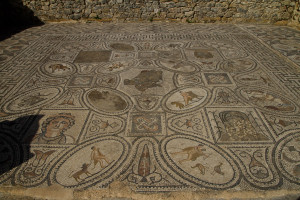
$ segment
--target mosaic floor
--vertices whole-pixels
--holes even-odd
[[[91,24],[49,24],[24,31],[0,43],[0,130],[0,184],[33,187],[57,185],[73,189],[106,188],[114,181],[121,181],[137,192],[152,192],[206,189],[219,190],[241,190],[300,189],[300,32],[286,27],[255,25],[181,24],[148,23],[140,24]]]

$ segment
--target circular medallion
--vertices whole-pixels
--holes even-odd
[[[210,93],[209,90],[201,87],[187,87],[185,88],[180,88],[167,94],[162,101],[162,105],[165,110],[178,113],[189,111],[200,107],[205,105],[208,101],[210,97]]]
[[[76,68],[73,65],[73,64],[65,62],[49,62],[47,63],[41,67],[41,69],[42,73],[43,73],[50,76],[58,77],[62,77],[69,76],[76,72]]]
[[[132,104],[132,103],[129,97],[125,94],[119,91],[107,88],[102,88],[100,89],[92,89],[88,91],[85,95],[85,99],[89,106],[94,109],[94,110],[104,114],[114,115],[118,115],[126,112],[131,108]]]
[[[24,112],[36,109],[46,105],[52,102],[57,98],[58,98],[63,91],[64,90],[59,87],[49,87],[45,88],[39,88],[37,89],[24,92],[18,95],[9,101],[4,105],[4,111],[8,113],[15,113]]]

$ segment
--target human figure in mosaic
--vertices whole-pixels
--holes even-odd
[[[220,113],[220,117],[225,127],[226,131],[221,133],[220,141],[254,141],[267,140],[268,138],[260,133],[256,131],[256,130],[252,124],[248,116],[244,113],[236,111],[225,111]]]
[[[107,164],[111,164],[110,163],[106,157],[105,155],[100,152],[99,148],[98,148],[94,146],[90,149],[92,149],[91,156],[91,162],[95,163],[94,164],[94,169],[99,162],[101,168],[104,168],[104,162],[105,160]]]
[[[270,110],[281,111],[291,111],[294,109],[293,105],[289,102],[276,96],[265,92],[252,90],[251,91],[247,91],[245,94],[246,97],[252,102]]]
[[[48,117],[42,124],[41,133],[35,136],[33,140],[33,143],[46,144],[61,144],[72,143],[76,140],[71,136],[69,135],[65,135],[64,132],[72,127],[75,123],[75,117],[68,113],[60,113],[60,114]]]
[[[179,152],[173,152],[170,154],[175,155],[182,155],[187,154],[187,158],[185,159],[180,160],[179,163],[182,164],[184,162],[190,161],[194,161],[199,157],[203,156],[204,158],[205,159],[209,157],[209,155],[203,152],[207,150],[201,145],[196,146],[188,147],[187,147],[183,149]]]

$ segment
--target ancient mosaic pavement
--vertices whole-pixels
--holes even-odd
[[[51,24],[30,29],[0,43],[1,50],[0,93],[1,97],[0,184],[30,187],[45,186],[57,184],[67,188],[104,188],[116,180],[126,183],[135,191],[147,192],[193,190],[201,188],[227,190],[300,189],[300,68],[299,63],[300,32],[285,27],[234,25],[162,24],[93,24]]]

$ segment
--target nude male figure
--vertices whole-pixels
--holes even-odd
[[[195,161],[198,157],[203,156],[205,158],[209,157],[210,156],[206,154],[202,151],[206,151],[206,149],[201,147],[204,147],[200,145],[192,147],[187,147],[183,149],[179,152],[174,152],[170,154],[174,155],[178,155],[187,154],[187,158],[179,161],[180,164],[184,163],[182,162],[191,161]]]
[[[94,146],[90,149],[92,149],[91,156],[91,162],[94,162],[94,169],[98,162],[99,163],[100,163],[101,168],[104,168],[104,162],[105,160],[108,165],[110,163],[106,157],[107,156],[103,155],[97,147]]]

